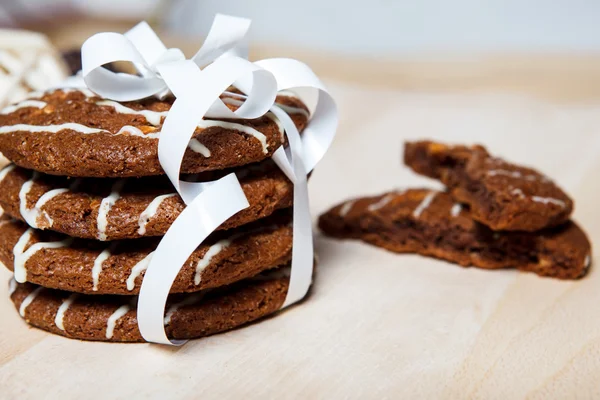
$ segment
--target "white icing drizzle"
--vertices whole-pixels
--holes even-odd
[[[15,169],[15,165],[13,164],[9,164],[9,165],[3,168],[0,172],[0,182],[2,182],[7,175],[13,170]]]
[[[101,202],[98,212],[97,220],[98,240],[102,241],[106,241],[107,239],[106,231],[108,223],[108,214],[110,210],[115,203],[120,197],[120,192],[125,184],[126,180],[120,179],[112,186],[110,195],[104,198]]]
[[[12,277],[9,281],[8,295],[10,296],[16,291],[17,287],[17,283],[15,279],[13,278]]]
[[[414,211],[413,213],[413,217],[415,218],[419,218],[423,211],[428,208],[437,194],[437,192],[430,192],[417,207]]]
[[[52,219],[46,212],[41,210],[41,209],[48,201],[57,196],[70,190],[66,188],[57,188],[59,189],[54,189],[47,192],[42,195],[35,204],[34,208],[38,213],[41,212],[48,222],[49,227],[52,227],[53,223]],[[37,216],[36,219],[37,222]]]
[[[254,137],[261,143],[263,149],[263,153],[266,154],[268,153],[268,148],[267,139],[265,135],[257,130],[251,127],[236,123],[214,120],[201,120],[197,127],[204,129],[212,127],[221,127],[226,129],[239,131]]]
[[[195,138],[192,138],[189,143],[188,146],[191,150],[202,155],[207,158],[211,156],[211,153],[209,149],[199,141]]]
[[[4,115],[12,113],[19,109],[23,108],[30,107],[41,109],[47,106],[47,103],[42,101],[36,100],[25,100],[21,102],[7,107],[6,107],[0,111],[0,114],[4,114]]]
[[[308,111],[303,108],[290,106],[279,103],[276,103],[276,105],[290,115],[297,114],[301,114],[309,118],[310,116]],[[243,101],[235,99],[228,97],[226,97],[221,99],[224,103],[239,106],[243,105]],[[227,92],[228,95],[238,95],[235,93]],[[294,97],[296,96],[290,95],[285,95],[288,97]]]
[[[517,188],[514,189],[510,191],[511,194],[521,197],[525,197],[525,195],[521,189]]]
[[[85,134],[100,133],[109,131],[103,129],[88,127],[84,125],[76,123],[65,123],[58,125],[49,125],[45,126],[21,124],[0,127],[0,134],[5,133],[11,133],[21,131],[26,131],[34,133],[56,133],[63,130],[71,130]],[[220,127],[241,132],[250,135],[257,139],[262,145],[264,154],[268,154],[268,145],[266,136],[259,131],[251,127],[237,123],[224,121],[212,120],[202,120],[197,126],[202,129],[213,127]],[[113,107],[117,113],[140,115],[144,116],[147,122],[154,126],[159,126],[163,117],[167,115],[168,111],[159,112],[148,110],[135,110],[113,101],[107,100],[101,100],[96,104]],[[146,138],[158,139],[161,132],[143,133],[139,128],[129,125],[125,125],[117,133],[117,135],[124,134]],[[195,138],[190,141],[189,148],[205,157],[210,157],[210,150]],[[302,108],[289,107],[281,105],[282,108],[286,107],[288,113],[307,113]],[[72,89],[75,91],[79,91],[83,93],[88,97],[97,96],[86,89]],[[26,100],[39,105],[44,102],[33,100]],[[283,135],[281,124],[276,120],[280,131]]]
[[[181,307],[194,304],[200,301],[204,297],[205,292],[199,292],[201,293],[196,293],[189,295],[183,300],[170,306],[167,311],[164,318],[164,325],[168,325],[171,321],[173,314]]]
[[[26,282],[27,278],[26,263],[37,251],[44,249],[51,249],[69,246],[73,240],[71,237],[62,241],[52,242],[39,242],[32,245],[25,252],[24,250],[30,239],[33,232],[33,228],[28,228],[19,239],[13,249],[14,259],[14,276],[16,281],[20,283]]]
[[[111,339],[113,336],[115,327],[118,320],[130,311],[131,307],[129,304],[126,304],[121,306],[114,312],[109,317],[107,321],[106,336],[107,339]]]
[[[228,129],[240,131],[254,137],[259,140],[263,148],[264,154],[268,153],[268,147],[265,135],[255,129],[241,124],[223,121],[209,120],[202,120],[198,125],[199,128],[205,129],[211,127],[222,127]],[[141,115],[145,118],[147,122],[154,126],[159,126],[163,117],[167,117],[168,111],[161,112],[146,110],[135,110],[113,101],[105,100],[96,103],[100,105],[112,106],[116,112],[126,114]],[[145,134],[138,128],[131,126],[125,126],[116,134],[122,134],[127,133],[131,135],[147,138],[158,138],[160,132]],[[201,154],[206,157],[210,157],[210,150],[196,139],[191,139],[189,146],[193,151]],[[237,102],[241,104],[238,100],[230,99]]]
[[[536,177],[533,175],[529,175],[523,176],[521,172],[517,171],[513,171],[497,169],[495,170],[488,170],[487,173],[488,176],[496,176],[500,175],[520,179],[518,178],[522,178],[530,180],[534,180]]]
[[[22,269],[18,261],[24,252],[24,250],[30,239],[33,232],[33,228],[29,228],[23,233],[15,245],[13,249],[14,261],[14,279],[19,282],[26,282],[26,271],[24,268],[24,262]]]
[[[546,182],[550,180],[546,177],[541,175],[529,174],[525,174],[525,175],[518,171],[512,171],[500,169],[494,169],[492,170],[488,170],[487,173],[488,176],[496,176],[500,175],[510,177],[517,179],[524,179],[530,181],[535,181],[540,180]]]
[[[143,211],[139,216],[138,225],[139,225],[138,232],[139,235],[145,235],[146,231],[146,226],[152,217],[157,213],[158,209],[164,200],[170,197],[173,197],[177,195],[175,192],[171,194],[167,194],[158,196],[154,199],[152,201]]]
[[[388,194],[382,198],[377,202],[373,204],[369,205],[367,209],[371,212],[376,211],[382,208],[390,202],[396,195],[397,194]]]
[[[50,200],[58,195],[69,191],[69,189],[65,188],[57,188],[59,189],[54,189],[47,192],[42,195],[38,200],[35,205],[35,208],[40,208],[44,205]]]
[[[461,213],[462,209],[462,205],[459,203],[455,203],[451,209],[451,211],[450,212],[452,217],[456,217]]]
[[[112,248],[115,245],[111,245],[100,253],[96,259],[94,260],[94,264],[92,270],[93,291],[98,291],[99,278],[102,271],[102,266],[103,262],[111,256]]]
[[[20,205],[20,213],[28,224],[30,226],[34,228],[40,228],[38,225],[38,220],[40,215],[44,215],[50,227],[53,225],[53,221],[47,213],[41,209],[48,201],[57,196],[68,191],[66,188],[54,189],[43,194],[36,203],[33,208],[27,208],[27,196],[39,174],[35,171],[30,180],[26,181],[22,186],[19,193]]]
[[[547,204],[551,203],[560,206],[561,208],[565,208],[566,206],[565,202],[562,201],[558,199],[548,197],[532,196],[531,199],[536,202]]]
[[[144,258],[137,263],[132,269],[129,276],[126,281],[127,289],[131,292],[135,287],[135,281],[140,274],[146,270],[151,260],[152,256],[154,252],[151,252]]]
[[[19,124],[0,127],[0,134],[24,131],[35,133],[56,133],[65,130],[70,130],[85,134],[92,134],[94,133],[109,132],[103,129],[88,127],[84,125],[76,123],[63,123],[65,124],[53,125],[37,125]]]
[[[117,133],[117,135],[127,134],[128,135],[151,139],[158,139],[160,135],[160,131],[146,134],[138,128],[130,125],[124,125]],[[188,146],[191,150],[200,154],[207,158],[211,156],[210,150],[199,141],[195,138],[192,138]]]
[[[27,308],[34,300],[44,288],[42,287],[38,287],[27,296],[22,302],[19,308],[19,313],[21,317],[25,318],[25,312]]]
[[[148,110],[135,110],[131,108],[125,106],[117,102],[108,100],[102,100],[95,103],[98,105],[107,106],[113,107],[117,113],[126,114],[136,115],[140,115],[144,117],[148,123],[154,126],[159,126],[163,117],[167,117],[168,111],[164,111],[160,112]]]
[[[350,200],[352,201],[348,201],[341,206],[339,211],[339,215],[342,217],[345,217],[350,211],[354,205],[356,201],[354,200]]]
[[[62,90],[64,93],[77,92],[84,94],[85,97],[89,98],[94,97],[98,97],[98,95],[86,88],[64,88],[60,89],[53,89],[48,92],[52,92],[56,90]]]
[[[64,318],[66,312],[72,304],[77,298],[79,294],[73,293],[65,300],[63,302],[60,306],[55,317],[55,324],[59,329],[63,331],[65,330],[64,323]]]
[[[554,204],[562,208],[565,208],[566,206],[565,202],[561,200],[549,197],[547,197],[535,196],[535,195],[530,197],[532,201],[541,203],[546,204]],[[526,196],[522,190],[518,188],[514,188],[510,193],[516,196],[523,198],[527,197]]]
[[[1,227],[7,224],[12,223],[16,221],[16,219],[12,218],[11,219],[5,220],[0,221],[0,227]]]
[[[160,132],[147,133],[147,134],[142,131],[138,128],[130,125],[124,125],[117,133],[117,135],[127,134],[133,136],[138,136],[144,138],[158,139],[160,134]]]
[[[195,275],[194,280],[195,285],[199,285],[201,281],[201,275],[203,271],[210,263],[213,257],[219,253],[231,244],[231,240],[225,239],[219,241],[211,246],[202,258],[198,262]]]
[[[266,112],[265,116],[274,122],[277,126],[281,136],[283,142],[285,138],[285,132],[282,124],[275,114],[271,112]],[[222,98],[222,101],[227,104],[233,104],[231,105],[241,106],[243,103],[243,101],[237,99],[231,98],[225,97],[227,98]],[[237,93],[226,92],[228,95],[239,96]]]
[[[20,208],[20,212],[23,217],[30,227],[37,228],[37,218],[38,214],[35,210],[35,207],[31,210],[27,208],[27,195],[31,189],[32,186],[39,175],[39,172],[34,172],[31,178],[23,184],[19,192]]]

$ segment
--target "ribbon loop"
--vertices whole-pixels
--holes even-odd
[[[128,101],[137,100],[155,95],[161,97],[166,95],[165,91],[168,87],[158,72],[160,66],[167,63],[185,60],[183,52],[177,48],[167,49],[147,22],[142,22],[124,34],[112,33],[100,33],[89,38],[82,46],[82,72],[85,83],[93,91],[101,96],[119,101]],[[251,21],[247,19],[218,14],[204,43],[191,60],[200,67],[211,63],[227,53],[235,52],[236,47],[241,47]],[[116,61],[131,62],[142,76],[136,76],[109,71],[103,66]]]
[[[217,14],[202,47],[198,51],[191,59],[198,65],[202,66],[211,62],[226,53],[235,50],[239,50],[233,55],[244,56],[245,49],[237,48],[244,45],[243,41],[250,26],[252,20],[221,14]]]
[[[167,49],[151,27],[144,21],[138,24],[123,35],[125,37],[130,40],[130,41],[144,59],[145,63],[149,65],[155,64],[167,50]]]

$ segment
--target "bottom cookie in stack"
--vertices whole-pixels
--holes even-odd
[[[61,234],[29,228],[23,223],[5,216],[0,221],[0,259],[23,283],[11,282],[10,296],[21,316],[32,325],[66,337],[89,340],[132,342],[143,341],[137,326],[135,303],[144,274],[159,239],[150,238],[116,241],[108,243],[83,239],[73,239]],[[288,283],[287,270],[291,259],[292,241],[291,215],[288,210],[282,210],[271,216],[231,230],[214,232],[188,259],[173,284],[165,316],[165,325],[168,336],[175,339],[190,339],[232,329],[277,311],[284,302]]]
[[[19,284],[11,279],[10,286],[10,297],[21,316],[31,325],[59,335],[82,340],[125,342],[144,342],[137,325],[136,296],[101,295],[97,296],[78,294],[47,288],[29,283]],[[167,336],[172,339],[193,339],[233,329],[278,311],[285,300],[289,278],[289,266],[284,266],[223,287],[207,289],[191,294],[172,295],[168,301],[164,320]]]
[[[474,220],[468,208],[455,201],[448,193],[423,189],[412,189],[400,192],[393,192],[382,195],[351,200],[334,207],[322,215],[319,220],[319,227],[327,235],[340,238],[355,238],[398,253],[416,253],[446,260],[465,266],[473,266],[486,269],[513,268],[533,272],[539,275],[563,279],[577,279],[586,275],[591,265],[591,245],[586,235],[572,220],[560,226],[536,232],[496,232]]]

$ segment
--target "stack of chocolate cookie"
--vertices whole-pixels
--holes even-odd
[[[10,286],[10,296],[21,316],[32,325],[68,337],[81,339],[134,342],[143,340],[137,326],[135,302],[147,267],[160,238],[184,209],[184,204],[162,171],[157,155],[158,137],[162,124],[173,100],[146,99],[141,101],[120,103],[100,98],[90,91],[78,89],[61,89],[40,94],[32,101],[21,102],[0,114],[0,149],[13,163],[0,172],[0,203],[5,213],[0,220],[0,261],[15,274]],[[183,179],[201,181],[213,180],[235,171],[251,206],[229,219],[191,255],[175,280],[167,306],[165,325],[168,336],[177,339],[195,338],[234,328],[279,310],[285,298],[288,282],[285,271],[291,259],[292,241],[291,212],[294,187],[269,158],[285,141],[278,119],[269,113],[256,120],[202,120],[186,152],[182,168]],[[277,103],[289,113],[300,130],[308,122],[308,108],[290,92],[277,97]],[[222,100],[234,111],[239,102],[225,92]]]
[[[412,189],[387,193],[383,195],[350,200],[334,207],[320,217],[319,226],[324,233],[339,238],[356,238],[398,253],[415,253],[447,260],[465,266],[473,266],[486,269],[513,268],[562,279],[576,279],[585,276],[591,265],[591,246],[584,232],[570,218],[574,202],[551,180],[535,170],[512,164],[492,156],[481,146],[449,146],[428,141],[406,143],[404,155],[405,163],[417,173],[440,180],[448,188],[445,192],[423,189]]]

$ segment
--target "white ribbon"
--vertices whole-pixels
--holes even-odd
[[[141,334],[149,342],[180,345],[186,342],[167,339],[163,320],[167,297],[174,280],[191,253],[220,225],[236,213],[247,207],[248,202],[234,173],[213,182],[186,182],[179,179],[182,160],[190,139],[202,118],[252,119],[260,117],[270,110],[280,120],[289,144],[287,151],[282,148],[276,150],[272,158],[294,184],[294,211],[292,265],[289,287],[283,307],[293,304],[305,296],[311,284],[313,264],[312,226],[307,193],[307,174],[323,156],[333,140],[338,121],[336,104],[314,73],[303,63],[290,59],[270,59],[252,63],[238,56],[243,39],[251,21],[217,14],[205,43],[191,60],[186,60],[180,49],[167,49],[146,23],[141,23],[125,34],[101,33],[93,36],[85,42],[82,48],[83,77],[88,87],[103,97],[121,101],[128,101],[153,96],[163,97],[171,91],[176,98],[163,124],[159,140],[158,153],[161,166],[186,204],[186,208],[168,230],[158,246],[146,271],[139,295],[137,315]],[[318,92],[318,103],[301,137],[291,118],[275,104],[277,91],[307,87]],[[232,83],[243,92],[244,103],[235,111],[231,111],[219,97]],[[108,71],[103,65],[115,61],[131,61],[141,73],[137,76]]]

